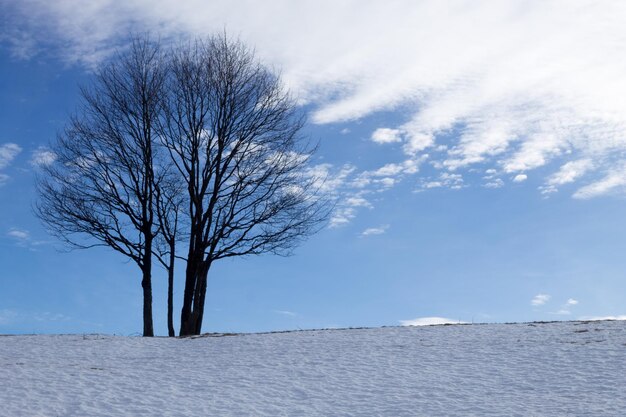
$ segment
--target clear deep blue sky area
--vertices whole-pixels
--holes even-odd
[[[326,190],[338,203],[327,227],[297,248],[291,257],[264,256],[219,261],[210,272],[203,331],[242,332],[306,328],[419,324],[438,322],[495,322],[626,317],[626,31],[624,2],[512,1],[508,2],[354,1],[295,2],[274,0],[263,5],[241,1],[129,1],[124,4],[101,0],[91,2],[3,1],[0,13],[0,333],[100,333],[133,334],[142,331],[140,271],[120,255],[104,248],[70,251],[48,233],[33,214],[35,174],[53,157],[48,148],[79,103],[79,86],[89,84],[94,69],[107,60],[116,48],[124,48],[127,33],[150,31],[165,43],[224,30],[256,48],[257,58],[280,71],[285,85],[298,97],[308,116],[305,134],[320,144],[311,168],[329,177]],[[166,335],[166,275],[157,269],[154,279],[155,332]],[[174,317],[179,316],[184,264],[179,264]]]

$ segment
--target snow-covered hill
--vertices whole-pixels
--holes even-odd
[[[67,335],[53,336],[0,336],[0,416],[388,416],[626,416],[626,322],[600,322],[577,322],[440,326],[310,331],[181,339]]]

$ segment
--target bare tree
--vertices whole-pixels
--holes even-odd
[[[161,112],[161,101],[166,74],[166,68],[159,46],[146,38],[135,38],[129,50],[119,54],[109,63],[96,72],[94,84],[81,90],[82,104],[52,148],[57,156],[56,162],[46,168],[38,180],[39,199],[35,212],[53,233],[74,247],[85,248],[96,246],[107,246],[133,260],[142,271],[143,305],[143,336],[153,336],[152,301],[152,268],[153,242],[160,226],[155,213],[155,195],[159,177],[155,141],[155,127]]]
[[[299,241],[318,230],[330,212],[318,193],[317,180],[305,172],[313,150],[299,135],[305,120],[293,98],[283,88],[278,76],[259,63],[252,52],[239,41],[232,41],[223,34],[174,49],[171,61],[164,120],[161,133],[187,193],[187,213],[189,225],[188,249],[180,332],[180,336],[200,334],[203,320],[208,273],[213,263],[219,259],[265,253],[288,254]]]
[[[156,257],[168,273],[168,334],[173,337],[173,289],[177,244],[184,238],[188,239],[180,335],[199,334],[202,326],[208,274],[213,262],[223,258],[271,253],[286,255],[303,239],[319,229],[328,216],[329,208],[319,192],[319,179],[308,174],[308,163],[314,151],[299,135],[305,118],[293,99],[283,87],[278,76],[259,63],[246,46],[223,35],[173,48],[166,62],[158,46],[146,38],[134,40],[130,49],[99,70],[91,87],[82,89],[82,106],[53,147],[58,159],[47,167],[38,181],[40,197],[35,210],[53,233],[75,247],[108,246],[133,260],[142,271],[144,336],[152,336],[152,256]]]

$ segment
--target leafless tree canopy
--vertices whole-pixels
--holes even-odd
[[[168,90],[170,94],[163,137],[189,192],[189,213],[192,223],[203,229],[191,243],[194,250],[196,244],[214,260],[226,257],[268,252],[283,253],[293,248],[294,241],[306,235],[315,219],[316,195],[312,194],[312,178],[303,175],[303,168],[308,161],[311,150],[304,147],[298,135],[304,120],[292,98],[284,91],[277,77],[255,61],[253,54],[242,44],[217,37],[177,50],[172,63],[172,76]]]

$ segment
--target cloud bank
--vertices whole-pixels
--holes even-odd
[[[123,42],[118,33],[149,30],[168,40],[183,35],[200,35],[224,29],[255,45],[261,59],[282,69],[284,79],[304,103],[311,105],[313,123],[337,123],[358,120],[376,112],[402,110],[405,119],[393,125],[379,127],[370,135],[375,147],[400,142],[404,155],[392,164],[410,163],[427,151],[432,165],[444,173],[460,175],[473,168],[493,171],[482,185],[495,189],[513,182],[530,182],[528,172],[544,167],[549,172],[545,178],[536,178],[541,193],[548,195],[568,186],[575,198],[585,199],[626,190],[626,55],[622,52],[626,39],[626,3],[621,1],[561,0],[531,1],[392,1],[329,0],[211,1],[128,0],[61,1],[25,0],[0,6],[4,18],[1,38],[17,58],[29,58],[41,51],[54,49],[65,61],[95,65]],[[431,181],[433,186],[458,186],[459,182]]]

